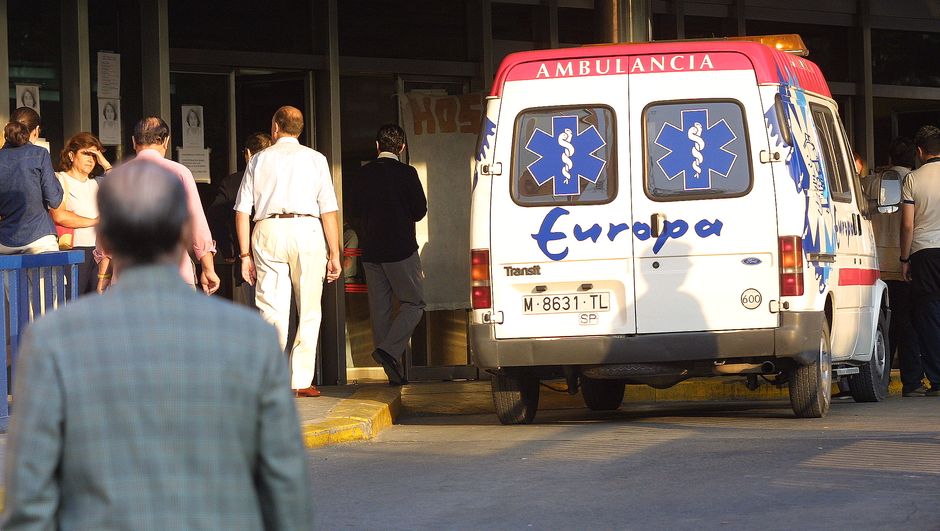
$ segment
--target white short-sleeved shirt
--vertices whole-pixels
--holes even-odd
[[[66,210],[80,216],[88,218],[97,218],[99,214],[97,203],[98,183],[96,179],[89,178],[83,182],[71,176],[65,172],[57,172],[56,176],[65,193],[65,200]],[[96,247],[96,233],[94,227],[74,229],[73,242],[73,247]]]
[[[911,254],[926,248],[940,248],[940,161],[925,164],[916,170],[907,175],[902,188],[902,203],[913,205],[915,209],[913,235]]]
[[[254,209],[253,220],[258,221],[275,214],[301,214],[319,217],[323,213],[338,211],[338,206],[327,160],[321,153],[300,144],[294,137],[282,137],[273,145],[256,154],[249,162],[235,201],[234,210],[248,214]]]

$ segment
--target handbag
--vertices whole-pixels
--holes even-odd
[[[59,224],[55,224],[55,228],[57,236],[59,249],[63,251],[73,249],[73,243],[74,229]],[[67,209],[67,202],[69,194],[68,187],[68,177],[64,175],[63,180],[64,186],[63,207]]]

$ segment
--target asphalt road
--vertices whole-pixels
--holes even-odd
[[[867,529],[940,530],[940,398],[892,399],[878,405],[836,400],[827,419],[795,420],[786,402],[633,404],[607,415],[582,410],[540,411],[533,426],[499,426],[493,415],[407,416],[373,441],[311,450],[319,528],[394,529]]]

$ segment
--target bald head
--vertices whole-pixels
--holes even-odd
[[[188,227],[189,215],[185,190],[177,177],[152,162],[138,160],[115,168],[102,183],[98,193],[99,215],[98,235],[115,258],[134,263],[151,263],[159,261],[169,255],[176,256],[176,252]]]
[[[133,140],[135,147],[138,151],[143,148],[158,146],[165,148],[170,135],[170,130],[168,125],[162,118],[155,116],[152,116],[141,119],[136,125],[134,129]]]
[[[272,123],[277,129],[276,133],[272,130],[272,136],[286,136],[297,137],[303,132],[303,116],[300,110],[291,106],[283,106],[277,110],[272,119]]]

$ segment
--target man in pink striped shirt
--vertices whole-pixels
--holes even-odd
[[[132,140],[137,154],[135,159],[125,164],[132,165],[139,161],[146,161],[154,163],[178,177],[186,192],[191,223],[192,243],[192,253],[201,265],[200,285],[205,293],[211,294],[218,290],[220,282],[214,268],[214,256],[216,249],[200,199],[194,178],[189,169],[182,165],[165,157],[170,139],[170,130],[166,122],[159,117],[151,116],[143,119],[136,124]],[[111,259],[96,249],[96,255],[100,255],[98,291],[102,292],[110,285],[112,278],[108,270]],[[194,265],[188,252],[181,252],[180,263],[180,273],[184,281],[195,287],[196,282]]]

